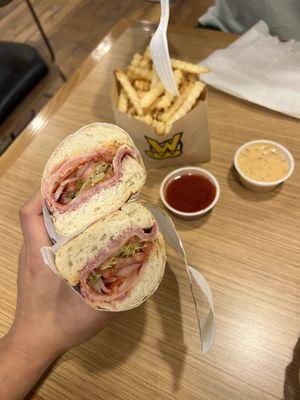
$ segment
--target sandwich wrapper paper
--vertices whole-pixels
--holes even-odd
[[[201,61],[201,65],[209,67],[213,72],[201,75],[201,79],[208,84],[220,90],[240,98],[296,118],[300,118],[300,43],[293,40],[282,42],[276,37],[270,35],[268,25],[262,19],[238,39],[225,49],[215,51],[206,59]]]
[[[207,116],[207,90],[203,91],[199,101],[191,111],[181,118],[174,122],[171,131],[166,135],[158,135],[154,128],[132,117],[126,113],[120,111],[117,107],[118,92],[119,88],[115,80],[111,92],[111,97],[114,115],[116,124],[128,132],[142,156],[144,162],[147,168],[159,168],[165,166],[172,166],[209,161],[210,157],[210,147]]]
[[[196,313],[202,350],[205,354],[210,348],[213,343],[215,336],[215,318],[213,298],[209,285],[203,276],[194,268],[187,264],[186,255],[180,238],[175,228],[175,226],[171,218],[164,211],[157,207],[148,203],[144,204],[154,216],[163,235],[165,240],[177,253],[182,260],[186,268],[187,274],[189,281]],[[64,237],[57,234],[45,203],[43,201],[43,214],[45,226],[50,237],[54,244],[52,247],[42,247],[41,252],[44,262],[51,268],[53,272],[59,275],[55,263],[55,255],[58,250],[63,244],[72,239],[72,237]],[[197,287],[201,289],[207,300],[209,307],[209,311],[205,318],[201,320],[200,316],[197,309],[197,304],[196,300],[197,296]],[[73,290],[79,295],[79,293],[70,285]],[[130,201],[134,201],[132,197]]]

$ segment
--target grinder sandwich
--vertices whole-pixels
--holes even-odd
[[[129,135],[119,127],[109,124],[94,123],[80,129],[75,133],[67,137],[55,150],[48,161],[44,170],[41,189],[43,199],[50,214],[57,233],[63,236],[71,236],[83,230],[87,225],[117,209],[128,200],[130,196],[138,192],[144,184],[146,179],[146,172],[140,155]]]
[[[144,206],[142,202],[134,201],[125,204],[118,210],[91,225],[83,232],[60,247],[56,255],[55,262],[59,274],[78,290],[83,298],[93,307],[97,309],[116,311],[124,311],[138,306],[156,290],[164,274],[166,255],[163,238],[158,229],[156,221],[150,211]]]

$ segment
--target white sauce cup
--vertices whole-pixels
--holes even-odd
[[[264,191],[268,191],[273,189],[285,181],[290,177],[294,170],[294,159],[291,153],[283,146],[275,141],[265,140],[254,140],[246,143],[239,147],[235,154],[234,159],[234,164],[235,168],[238,173],[241,183],[248,189],[259,192]],[[282,178],[276,181],[269,182],[265,182],[257,181],[249,177],[242,172],[238,166],[238,157],[241,151],[250,145],[258,143],[262,143],[271,144],[280,148],[285,155],[287,160],[289,164],[289,169],[287,174]]]

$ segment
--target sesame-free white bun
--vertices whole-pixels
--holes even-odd
[[[115,185],[103,190],[95,195],[75,209],[64,212],[55,211],[52,216],[53,223],[58,234],[65,236],[73,235],[81,231],[87,226],[98,219],[117,209],[134,194],[138,192],[144,184],[146,179],[146,172],[140,154],[137,159],[126,156],[122,162],[122,169],[123,173],[119,182]],[[59,144],[50,157],[45,167],[42,178],[42,195],[43,195],[45,183],[53,171],[64,162],[71,160],[83,155],[115,145],[120,146],[125,144],[136,151],[137,150],[131,138],[124,130],[117,126],[111,124],[101,123],[93,123],[82,128],[78,131],[66,138],[63,142]]]
[[[70,285],[74,286],[79,283],[81,271],[89,261],[93,260],[97,254],[108,246],[111,241],[115,239],[124,231],[131,228],[139,228],[146,229],[152,227],[155,221],[154,217],[148,209],[139,201],[133,201],[123,205],[120,210],[114,212],[102,219],[89,226],[86,230],[60,247],[55,258],[55,262],[58,272]],[[136,307],[155,292],[163,276],[166,262],[166,254],[164,242],[162,235],[159,231],[154,240],[154,245],[147,260],[142,266],[136,286],[129,293],[124,300],[118,302],[116,301],[112,307],[108,304],[105,310],[118,311],[124,311]],[[104,309],[94,304],[89,302],[92,307],[100,309]]]

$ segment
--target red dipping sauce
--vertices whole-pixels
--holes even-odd
[[[179,211],[192,213],[206,209],[214,200],[216,195],[216,188],[212,182],[207,178],[203,176],[195,174],[185,174],[177,177],[167,184],[165,194],[166,200],[170,206]]]

